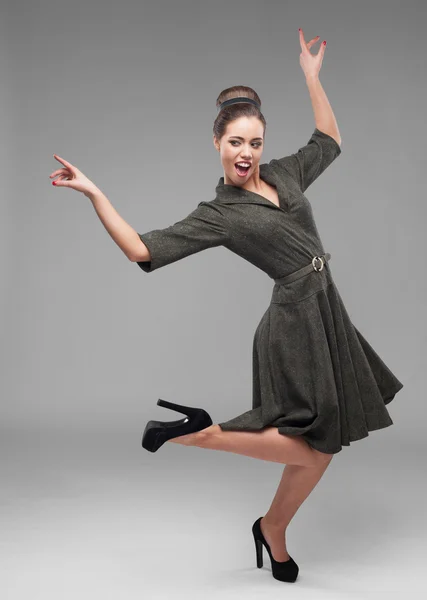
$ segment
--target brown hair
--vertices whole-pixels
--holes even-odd
[[[213,129],[213,133],[219,141],[224,134],[228,123],[233,121],[243,116],[255,116],[261,121],[264,127],[264,134],[265,136],[266,121],[260,109],[251,103],[236,103],[224,107],[218,114],[214,122]],[[261,101],[257,93],[251,88],[246,86],[238,85],[227,88],[220,93],[216,101],[216,106],[218,109],[222,102],[238,97],[246,97],[255,100],[261,107]]]

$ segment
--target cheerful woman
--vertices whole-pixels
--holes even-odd
[[[141,445],[153,453],[166,441],[235,453],[286,465],[277,491],[268,512],[252,525],[258,567],[262,566],[262,544],[270,555],[273,576],[282,581],[296,581],[299,568],[286,549],[285,533],[292,517],[323,475],[333,456],[350,443],[368,436],[368,432],[387,427],[393,423],[386,406],[403,386],[352,323],[333,279],[329,263],[331,255],[324,250],[305,191],[341,153],[341,140],[333,112],[319,79],[326,41],[314,56],[309,50],[320,38],[306,42],[300,29],[300,63],[306,78],[314,112],[315,128],[307,144],[291,155],[261,163],[266,125],[259,96],[252,88],[240,85],[224,89],[217,100],[218,113],[213,126],[213,142],[220,156],[224,174],[218,181],[214,200],[203,201],[185,218],[165,228],[138,233],[120,217],[103,193],[78,169],[58,156],[53,156],[65,166],[51,173],[52,183],[82,192],[90,199],[103,225],[127,257],[148,273],[208,248],[223,246],[268,274],[274,281],[271,300],[256,329],[253,341],[253,396],[251,409],[227,421],[215,424],[204,409],[180,405],[160,399],[158,405],[186,414],[186,418],[170,422],[148,421]]]

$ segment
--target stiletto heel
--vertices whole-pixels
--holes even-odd
[[[263,564],[262,546],[265,545],[271,561],[272,574],[275,579],[286,582],[295,582],[298,576],[299,568],[291,556],[287,561],[278,562],[273,558],[269,544],[267,543],[261,530],[260,523],[262,517],[259,517],[255,522],[252,527],[253,536],[255,541],[257,567],[262,568]]]
[[[142,440],[142,447],[151,452],[156,452],[167,440],[199,431],[208,427],[214,423],[209,414],[203,409],[176,404],[165,400],[160,399],[156,402],[160,406],[174,410],[187,415],[185,418],[174,421],[167,422],[151,420],[147,424],[143,433]]]
[[[256,553],[257,568],[262,568],[263,566],[263,548],[261,540],[255,539]]]
[[[186,406],[174,403],[161,399],[157,400],[157,405],[174,410],[183,414],[186,414],[187,416],[192,415],[196,413],[201,409]]]

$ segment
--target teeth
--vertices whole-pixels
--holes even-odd
[[[250,165],[250,163],[245,163],[241,162],[243,163],[236,163],[237,165],[245,167],[249,167]]]

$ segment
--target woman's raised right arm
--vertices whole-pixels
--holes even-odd
[[[142,233],[137,232],[119,215],[103,192],[76,167],[55,154],[54,157],[65,166],[51,173],[50,178],[58,177],[52,184],[62,187],[68,187],[81,192],[90,199],[97,214],[107,231],[129,260],[136,263],[144,272],[152,272],[162,267],[205,249],[227,244],[231,235],[231,231],[226,218],[222,212],[223,208],[211,202],[200,202],[196,208],[184,218],[162,229],[155,229]]]

